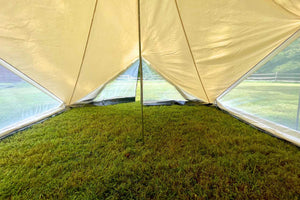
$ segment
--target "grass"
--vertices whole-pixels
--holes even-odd
[[[169,83],[165,80],[144,80],[143,85],[144,97],[144,101],[154,101],[175,100],[185,100],[175,87]],[[102,90],[100,94],[95,99],[95,101],[100,101],[106,99],[110,99],[126,97],[132,97],[136,96],[138,102],[140,98],[140,81],[132,80],[114,80],[106,86],[104,90]]]
[[[135,103],[101,107],[85,107],[73,109],[5,139],[0,142],[0,199],[7,199],[299,199],[300,193],[300,149],[291,144],[263,133],[243,123],[213,107],[199,106],[167,106],[145,107],[145,146],[140,142],[140,105]]]
[[[14,83],[0,83],[0,132],[6,128],[27,119],[33,118],[42,114],[61,105],[61,104],[30,84],[24,81]],[[146,80],[144,83],[144,100],[147,101],[160,100],[158,101],[174,99],[179,100],[184,100],[184,99],[173,86],[164,80],[158,80],[152,81]],[[96,101],[113,98],[124,97],[128,97],[135,96],[136,92],[139,99],[140,85],[135,81],[130,81],[116,80],[107,85],[100,95],[96,99]],[[137,92],[136,91],[136,85],[137,87]]]
[[[159,101],[176,100],[180,100],[184,101],[185,100],[175,87],[165,80],[156,80],[152,81],[148,80],[144,80],[143,85],[144,102],[145,101]],[[139,94],[140,90],[140,81],[138,82],[137,93]],[[140,98],[139,95],[138,95],[137,94],[138,99]]]
[[[238,86],[225,96],[221,100],[221,102],[228,106],[241,110],[256,116],[284,125],[294,129],[296,129],[296,122],[298,105],[300,88],[300,84],[298,83],[267,82],[257,81],[258,82],[250,81],[244,81]]]
[[[135,96],[135,89],[137,84],[137,80],[114,80],[106,85],[105,87],[100,93],[94,100],[95,101],[99,101],[109,99],[129,97],[131,97]]]

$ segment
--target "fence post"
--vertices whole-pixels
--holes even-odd
[[[275,83],[277,80],[277,73],[279,72],[276,72],[275,75]]]

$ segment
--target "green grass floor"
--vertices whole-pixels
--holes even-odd
[[[299,199],[300,193],[300,153],[299,148],[289,143],[261,132],[243,123],[213,107],[199,106],[167,106],[145,107],[145,144],[142,146],[140,131],[140,105],[135,103],[101,107],[89,107],[75,108],[5,139],[0,142],[0,199],[7,199],[281,199]]]

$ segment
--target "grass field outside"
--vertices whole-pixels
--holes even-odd
[[[299,95],[300,87],[299,83],[265,82],[261,81],[245,81],[234,89],[227,95],[220,100],[227,106],[235,108],[251,114],[286,126],[296,130],[296,123]],[[17,122],[44,112],[52,108],[59,106],[59,103],[53,100],[39,90],[25,82],[21,82],[16,84],[8,83],[0,83],[0,106],[1,110],[0,117],[0,129],[13,124]],[[144,85],[144,101],[184,100],[175,87],[164,80],[145,80]],[[130,82],[122,80],[118,80],[109,85],[109,90],[104,90],[107,97],[123,97],[135,95],[135,81]],[[138,81],[136,91],[136,100],[139,101],[140,86]],[[122,95],[117,96],[121,89]],[[104,98],[103,94],[98,97]]]
[[[298,105],[300,89],[300,83],[273,82],[253,81],[244,81],[222,98],[221,101],[224,105],[246,112],[252,115],[278,123],[296,130],[296,122]]]
[[[26,82],[22,81],[23,82],[9,83],[0,83],[0,130],[8,126],[12,125],[28,118],[36,116],[44,113],[53,108],[59,107],[61,103],[53,99],[46,94],[42,92],[38,89]]]
[[[226,114],[214,107],[200,106],[156,106],[144,108],[145,120],[145,145],[141,143],[141,131],[140,107],[139,103],[129,103],[111,106],[74,108],[59,115],[5,139],[0,142],[0,199],[298,199],[300,194],[300,149],[289,143],[261,132],[249,126]]]
[[[150,101],[161,101],[176,100],[183,101],[185,100],[182,96],[172,84],[165,80],[144,80],[143,85],[143,93],[144,97],[143,99],[145,102]],[[140,101],[140,81],[138,81],[137,88],[136,97],[136,101]]]
[[[110,99],[129,97],[133,97],[136,96],[136,100],[140,102],[140,81],[132,80],[115,80],[105,86],[105,87],[95,99],[94,101],[98,101]],[[144,88],[143,93],[144,91],[144,101],[158,101],[179,100],[183,101],[185,100],[182,96],[173,85],[164,80],[144,80],[143,86]]]
[[[127,80],[115,80],[107,84],[103,90],[100,93],[94,100],[95,102],[110,99],[120,98],[129,97],[134,97],[135,95],[137,80],[134,80],[131,79]]]

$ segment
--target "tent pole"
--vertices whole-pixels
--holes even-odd
[[[142,133],[142,142],[144,145],[144,123],[143,106],[143,76],[142,63],[141,46],[141,31],[140,14],[140,0],[138,0],[138,25],[139,43],[139,62],[140,80],[140,95],[141,111]]]
[[[299,90],[298,104],[297,116],[296,121],[296,130],[299,130],[299,122],[300,108],[300,92]]]

